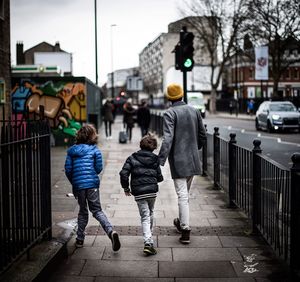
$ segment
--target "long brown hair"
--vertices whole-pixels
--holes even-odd
[[[97,144],[98,138],[96,131],[96,130],[94,127],[94,126],[88,124],[83,126],[78,130],[76,137],[76,144],[87,144],[92,145]]]

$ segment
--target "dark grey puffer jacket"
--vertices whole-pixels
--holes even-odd
[[[126,192],[130,192],[134,195],[136,200],[153,197],[155,197],[158,190],[158,184],[156,183],[163,181],[163,177],[161,171],[159,163],[158,156],[151,152],[146,150],[140,150],[128,157],[120,173],[120,178],[121,184],[125,191]],[[130,189],[129,186],[129,176],[131,176],[130,179]]]

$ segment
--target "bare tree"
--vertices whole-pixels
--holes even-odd
[[[291,49],[297,49],[300,54],[300,4],[299,0],[251,0],[248,5],[248,15],[243,28],[250,36],[251,40],[257,45],[269,45],[269,54],[271,61],[271,66],[270,73],[273,79],[274,84],[273,91],[273,96],[278,96],[278,83],[288,67],[296,62],[300,62],[300,56],[288,54]]]
[[[245,20],[247,0],[191,0],[190,3],[185,3],[185,8],[180,9],[183,15],[190,17],[186,18],[196,31],[196,35],[202,43],[202,47],[207,53],[209,57],[209,65],[211,69],[211,75],[210,82],[211,86],[210,109],[212,113],[216,113],[216,103],[217,89],[221,81],[221,78],[225,68],[226,63],[229,61],[236,48],[236,44],[239,31],[242,26],[242,22]]]

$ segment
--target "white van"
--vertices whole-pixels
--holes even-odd
[[[206,110],[204,98],[203,94],[200,92],[187,92],[187,100],[189,105],[192,106],[200,111],[201,113],[202,118],[205,118]]]

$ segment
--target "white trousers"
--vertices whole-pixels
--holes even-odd
[[[142,227],[144,244],[148,244],[153,245],[152,232],[153,223],[154,215],[154,206],[156,198],[147,198],[149,199],[145,199],[136,201],[139,211],[141,219],[141,223]]]
[[[178,198],[179,217],[180,223],[182,229],[190,229],[189,222],[189,192],[191,185],[193,177],[194,176],[189,176],[191,177],[173,179],[175,188]]]

